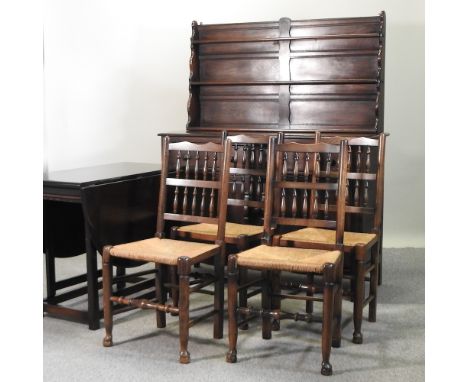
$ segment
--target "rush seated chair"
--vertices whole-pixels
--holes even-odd
[[[189,294],[214,283],[214,295],[213,310],[203,315],[203,318],[214,315],[213,338],[223,338],[224,276],[224,243],[228,188],[229,164],[231,145],[223,145],[211,143],[195,144],[189,142],[171,143],[169,137],[164,138],[160,194],[157,218],[157,230],[154,238],[113,246],[104,246],[103,257],[103,295],[105,335],[103,342],[104,347],[112,346],[113,303],[125,304],[146,309],[155,309],[158,329],[166,326],[166,313],[178,313],[179,325],[180,351],[179,358],[180,363],[189,363],[188,341],[189,327],[202,318],[189,319]],[[112,261],[122,258],[156,263],[156,300],[149,300],[112,296]],[[217,230],[214,243],[201,243],[169,239],[165,238],[165,221],[176,221],[217,224]],[[182,151],[192,156],[193,172],[188,163],[186,170],[193,175],[192,180],[188,175],[183,178],[169,176],[169,159],[173,154],[180,156]],[[163,283],[169,266],[177,266],[179,275],[176,287],[179,292],[178,307],[166,302],[168,284]],[[191,273],[192,266],[208,259],[213,259],[215,267],[214,277],[193,280]],[[212,169],[211,177],[199,181],[199,157]],[[209,189],[204,199],[194,189]],[[173,190],[174,199],[168,200],[168,189]],[[170,213],[165,213],[167,205],[171,206]]]
[[[232,222],[226,221],[225,242],[233,245],[240,251],[248,248],[252,242],[259,241],[263,234],[263,215],[265,195],[265,183],[267,163],[271,160],[271,154],[268,136],[257,136],[237,135],[228,137],[232,145],[232,157],[229,171],[231,175],[228,202],[228,217]],[[213,224],[199,223],[174,228],[171,233],[176,237],[212,241],[216,234],[217,226]],[[207,177],[207,169],[203,168],[203,178]]]
[[[239,252],[259,244],[263,234],[263,223],[265,196],[265,183],[268,164],[273,162],[272,147],[271,142],[275,141],[277,137],[260,136],[236,135],[228,137],[232,145],[232,154],[229,172],[231,177],[230,182],[228,201],[228,213],[224,240],[227,245],[228,254],[233,251]],[[171,228],[171,239],[181,238],[190,240],[213,241],[217,232],[217,224],[200,223],[181,226],[175,226]],[[243,289],[240,295],[241,304],[247,304],[247,289]],[[181,163],[181,158],[177,158],[176,172],[184,167],[184,162]],[[247,278],[246,271],[242,271],[239,276],[242,284]],[[202,176],[203,180],[207,178],[209,170],[203,166]],[[248,324],[244,323],[240,329],[248,329]],[[177,293],[173,291],[174,299],[177,303]],[[255,295],[256,291],[250,291],[249,296]],[[187,157],[185,157],[185,165],[187,165]]]
[[[332,375],[330,359],[331,346],[337,347],[341,346],[341,318],[343,255],[342,248],[344,230],[346,170],[347,166],[346,144],[344,140],[340,146],[325,144],[304,144],[294,143],[278,144],[275,149],[275,159],[274,166],[270,166],[268,174],[264,227],[265,235],[263,244],[243,252],[229,256],[228,265],[229,350],[226,356],[226,361],[232,363],[237,362],[237,344],[239,320],[242,316],[257,315],[262,317],[262,337],[270,340],[272,333],[272,320],[291,319],[310,322],[314,319],[310,314],[286,312],[273,308],[272,301],[276,299],[289,298],[296,300],[315,301],[323,301],[322,330],[322,361],[321,374]],[[337,229],[333,249],[297,248],[283,247],[272,243],[273,230],[291,226],[324,227]],[[238,293],[245,285],[238,285],[238,271],[243,268],[261,270],[263,275],[262,309],[249,308],[238,303]],[[340,164],[338,177],[329,182],[319,182],[311,176],[310,164],[315,155],[327,155],[328,153],[339,154]],[[338,202],[336,220],[329,220],[311,216],[310,196],[316,191],[336,193]],[[316,295],[283,294],[279,284],[273,280],[280,278],[280,272],[292,272],[306,275],[305,283],[299,285],[299,290],[307,292],[313,290]],[[315,274],[322,275],[323,285],[312,284],[310,276]]]
[[[354,324],[353,343],[361,344],[363,340],[361,328],[364,307],[369,304],[369,322],[376,322],[378,273],[379,271],[382,209],[383,205],[385,134],[381,133],[377,138],[356,137],[348,139],[348,151],[346,191],[346,205],[345,209],[347,217],[346,224],[347,229],[344,233],[345,275],[351,278],[351,294],[345,294],[345,298],[353,301],[353,318]],[[312,246],[334,247],[335,231],[325,228],[307,227],[300,230],[287,233],[276,238],[282,246],[307,247]],[[333,168],[333,164],[337,164],[336,157],[330,156],[317,158],[314,166],[314,176],[328,178],[337,176],[337,172]],[[313,205],[313,215],[321,213],[327,216],[337,210],[332,197],[325,194],[324,199],[316,198]],[[355,221],[351,221],[351,217],[360,219],[358,229],[362,230],[364,218],[370,220],[371,229],[366,232],[349,231]],[[343,137],[323,137],[317,132],[315,141],[339,145]],[[365,297],[365,281],[369,273],[369,295]],[[345,269],[348,262],[350,270]]]

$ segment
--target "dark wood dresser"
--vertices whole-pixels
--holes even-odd
[[[310,142],[314,140],[314,132],[319,130],[324,137],[337,135],[350,137],[363,136],[371,137],[384,131],[385,25],[385,11],[376,16],[368,17],[304,20],[291,20],[283,17],[279,21],[206,25],[193,21],[192,28],[189,79],[188,119],[185,130],[178,133],[162,132],[160,136],[171,136],[171,141],[220,142],[223,130],[229,135],[241,133],[253,135],[285,133],[285,141]],[[365,232],[371,225],[371,220],[364,218],[350,217],[347,221],[347,230]],[[375,193],[375,189],[368,189],[371,195]]]

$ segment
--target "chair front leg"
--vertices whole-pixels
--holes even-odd
[[[178,260],[179,286],[179,335],[180,345],[179,362],[183,364],[190,363],[190,354],[188,351],[189,325],[189,298],[190,290],[189,277],[191,270],[190,258],[186,257],[180,257]]]
[[[104,316],[105,336],[103,340],[103,347],[111,347],[113,344],[112,338],[113,320],[112,303],[111,299],[112,291],[112,266],[110,252],[111,246],[106,246],[103,250],[102,274],[103,284],[103,304]]]
[[[238,304],[237,300],[238,290],[238,277],[237,256],[233,254],[229,256],[228,263],[228,325],[229,347],[228,353],[226,355],[226,361],[229,363],[235,363],[237,360],[237,343],[238,333],[237,310]]]
[[[335,267],[333,264],[327,263],[324,267],[324,280],[323,303],[323,312],[322,335],[322,357],[321,374],[327,376],[332,375],[332,366],[330,363],[330,357],[332,340],[333,322],[334,293],[335,287],[334,279]]]

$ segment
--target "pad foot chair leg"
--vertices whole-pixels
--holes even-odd
[[[333,373],[332,369],[332,365],[328,362],[322,362],[321,370],[321,374],[325,376],[331,376]]]
[[[333,324],[334,293],[335,288],[333,275],[335,268],[333,264],[327,263],[324,268],[324,286],[323,309],[322,344],[322,359],[321,374],[327,376],[332,375],[332,367],[330,363],[330,358],[332,338]]]
[[[237,362],[237,340],[238,334],[237,311],[238,304],[237,300],[238,290],[238,283],[237,285],[238,276],[237,259],[236,255],[230,255],[228,262],[228,325],[229,345],[229,349],[226,355],[226,362],[231,363]]]
[[[105,336],[103,340],[103,347],[110,347],[113,345],[112,336],[113,322],[112,301],[110,300],[112,293],[112,265],[110,257],[110,252],[111,246],[106,246],[103,251],[103,261],[102,265],[103,283],[103,304],[104,316]]]

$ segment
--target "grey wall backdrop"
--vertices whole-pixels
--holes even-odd
[[[45,94],[44,169],[48,171],[121,161],[160,162],[160,143],[157,132],[184,132],[187,116],[189,44],[192,20],[209,23],[239,22],[276,20],[283,16],[297,19],[363,16],[377,15],[382,9],[387,12],[385,114],[385,127],[389,134],[386,167],[384,241],[385,247],[424,246],[424,0],[330,0],[326,1],[296,0],[239,0],[232,2],[199,0],[195,1],[156,2],[152,0],[116,1],[92,0],[47,0],[45,8],[44,44],[45,68]],[[157,53],[161,49],[167,52],[163,57]]]

